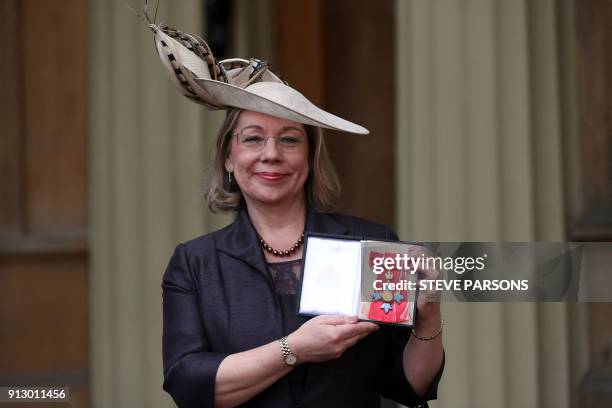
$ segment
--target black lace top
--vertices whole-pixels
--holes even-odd
[[[306,318],[297,316],[297,303],[296,296],[299,286],[299,281],[301,269],[301,259],[289,261],[268,263],[268,269],[275,287],[283,315],[284,331],[287,335],[298,329],[306,320]],[[300,364],[287,375],[291,390],[292,395],[294,402],[294,406],[300,407],[309,364]]]

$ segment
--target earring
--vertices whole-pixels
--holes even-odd
[[[232,172],[230,171],[228,171],[228,181],[230,185],[232,182],[232,178],[231,176]]]

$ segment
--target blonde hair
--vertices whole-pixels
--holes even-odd
[[[319,127],[304,125],[308,139],[310,172],[304,186],[305,190],[306,205],[317,211],[324,212],[332,212],[337,208],[340,195],[340,185],[337,174],[332,164],[326,148],[322,131]],[[225,162],[231,152],[231,142],[238,117],[242,110],[236,108],[228,111],[216,139],[213,149],[213,169],[208,190],[206,194],[206,200],[209,208],[215,213],[237,211],[244,202],[243,195],[235,181],[229,182],[225,168]]]

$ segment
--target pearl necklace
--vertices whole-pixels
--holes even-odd
[[[295,251],[299,249],[302,245],[304,241],[304,233],[302,233],[296,242],[287,250],[277,250],[271,247],[262,237],[258,235],[259,242],[263,249],[274,256],[283,257],[289,256],[295,253]]]

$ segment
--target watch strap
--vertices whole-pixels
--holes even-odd
[[[293,361],[292,363],[288,363],[288,357],[291,356],[295,359],[295,356],[291,350],[289,346],[287,337],[285,336],[278,340],[279,341],[283,357],[283,361],[288,365],[293,365]]]

